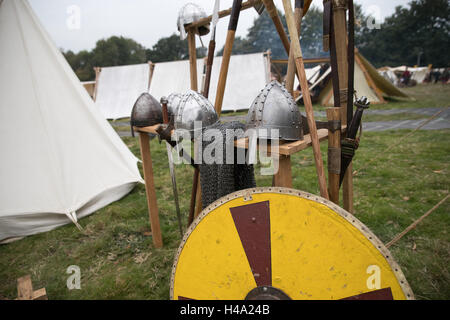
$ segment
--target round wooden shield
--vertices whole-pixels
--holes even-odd
[[[333,203],[320,197],[293,189],[277,188],[256,188],[233,193],[213,203],[201,213],[187,231],[178,250],[172,272],[170,299],[215,300],[311,299],[315,300],[332,299],[414,299],[413,294],[400,268],[382,242],[365,226],[352,215]]]

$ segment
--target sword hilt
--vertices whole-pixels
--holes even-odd
[[[162,97],[160,101],[160,102],[162,106],[163,123],[165,124],[169,124],[168,104],[168,99],[166,97]]]

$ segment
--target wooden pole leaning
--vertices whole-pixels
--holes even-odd
[[[228,73],[229,65],[231,57],[237,27],[241,9],[242,5],[242,0],[234,0],[230,17],[230,20],[222,59],[222,63],[219,76],[219,80],[217,88],[215,104],[215,109],[220,119],[222,108]]]
[[[340,181],[341,159],[341,125],[337,125],[334,129],[329,128],[328,137],[328,175],[329,191],[330,201],[334,202],[335,204],[339,205]],[[336,123],[340,123],[341,116],[340,113],[340,108],[336,108],[328,108],[326,111],[329,124]]]
[[[272,0],[262,0],[267,11],[267,12],[272,20],[281,40],[287,54],[289,54],[290,50],[290,44],[289,39],[285,31],[284,27],[278,14],[277,9],[274,4]]]
[[[159,215],[156,197],[156,192],[154,182],[154,177],[153,170],[151,153],[150,148],[150,139],[148,133],[143,132],[139,132],[139,137],[143,166],[144,175],[146,190],[147,198],[147,202],[149,210],[150,222],[154,246],[157,248],[161,248],[163,245],[162,237],[159,219]]]
[[[188,47],[190,66],[190,82],[191,90],[198,92],[197,63],[195,29],[191,28],[187,28],[188,36]],[[199,181],[200,179],[199,168],[194,169],[193,184],[191,195],[190,209],[189,213],[188,222],[188,226],[192,223],[193,219],[201,212],[202,208],[201,191],[201,187]]]
[[[293,52],[293,48],[291,47],[290,49],[288,61],[288,66],[286,78],[286,88],[291,95],[294,96],[294,87],[295,75],[296,71],[294,54]],[[301,23],[303,15],[303,8],[301,5],[302,1],[296,0],[295,3],[295,12],[294,14],[297,31],[297,32],[300,37],[301,31]]]
[[[293,12],[290,0],[283,0],[283,3],[290,36],[292,40],[291,47],[292,45],[298,75],[300,76],[300,83],[302,90],[305,107],[311,138],[319,184],[320,193],[322,197],[329,199],[329,198],[325,173],[320,147],[314,115],[311,98],[307,81],[299,38],[296,26]]]
[[[348,0],[333,0],[333,25],[335,38],[338,69],[340,89],[341,115],[341,122],[343,126],[347,126],[347,99],[351,99],[348,92],[348,58],[347,35],[346,13]],[[346,172],[343,183],[343,195],[344,209],[351,213],[354,213],[353,200],[353,187],[352,164],[350,164]]]

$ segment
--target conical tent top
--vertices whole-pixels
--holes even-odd
[[[247,130],[251,129],[255,129],[257,134],[260,139],[302,140],[303,139],[301,114],[292,97],[282,84],[276,81],[272,81],[264,88],[254,101],[249,110],[247,117]],[[271,132],[272,128],[278,130],[278,135],[273,135]]]

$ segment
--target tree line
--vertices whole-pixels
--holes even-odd
[[[373,28],[374,17],[364,15],[360,5],[355,6],[356,21],[355,26],[355,43],[360,52],[372,63],[377,67],[385,66],[412,65],[426,65],[431,64],[435,67],[449,67],[448,54],[450,47],[450,2],[446,0],[411,0],[407,6],[398,6],[394,14],[388,17],[377,27]],[[180,40],[179,36],[175,33],[170,36],[162,38],[151,48],[146,48],[132,39],[114,36],[107,39],[99,40],[93,50],[89,51],[85,50],[77,53],[70,51],[63,52],[67,60],[81,81],[93,80],[95,76],[94,67],[116,66],[143,63],[150,61],[154,63],[188,59],[188,47],[187,40]],[[233,54],[242,54],[260,52],[271,50],[273,59],[286,59],[287,56],[273,24],[268,14],[265,12],[254,20],[253,25],[249,28],[245,37],[236,37],[233,49]],[[316,7],[311,7],[302,22],[301,41],[303,53],[306,58],[327,56],[329,54],[323,51],[322,38],[323,34],[322,27],[323,11]],[[205,57],[207,48],[201,47],[197,49],[198,58]],[[287,28],[284,16],[279,10],[280,17],[287,33]],[[222,55],[223,47],[217,54]]]

